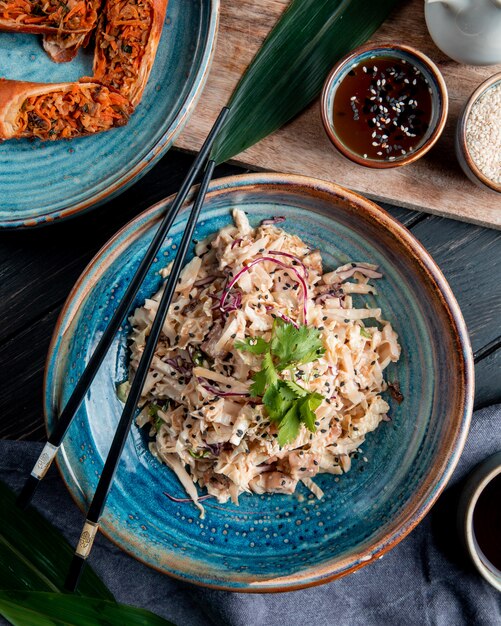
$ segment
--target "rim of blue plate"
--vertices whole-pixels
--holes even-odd
[[[93,195],[65,209],[59,210],[55,218],[48,213],[29,219],[24,218],[0,221],[0,228],[16,229],[36,228],[71,218],[81,214],[111,199],[124,191],[132,184],[149,171],[171,146],[184,127],[197,104],[205,85],[211,66],[214,55],[219,24],[220,0],[209,0],[209,17],[208,28],[203,47],[203,53],[191,87],[172,122],[165,132],[139,163],[101,192]]]
[[[413,501],[408,504],[405,519],[397,528],[389,532],[377,543],[336,563],[335,571],[329,563],[317,566],[314,576],[306,575],[300,571],[295,574],[266,581],[266,585],[232,587],[219,583],[209,583],[205,581],[189,580],[172,572],[155,567],[145,559],[130,551],[101,526],[100,531],[121,549],[146,565],[174,578],[200,586],[229,591],[251,593],[271,593],[298,590],[326,583],[349,574],[382,556],[408,535],[427,514],[446,486],[458,462],[466,440],[472,415],[474,394],[474,369],[473,356],[467,328],[457,301],[441,270],[421,243],[401,224],[386,211],[373,202],[356,193],[329,182],[305,176],[263,172],[226,177],[212,182],[207,195],[207,199],[237,188],[261,186],[275,187],[284,186],[306,189],[312,194],[327,194],[334,199],[339,198],[348,199],[354,209],[365,212],[364,217],[391,231],[400,241],[426,278],[431,281],[434,293],[447,313],[456,345],[460,372],[458,376],[464,385],[458,389],[460,397],[457,426],[449,446],[449,450],[437,473],[428,475],[426,481],[414,495]],[[56,323],[46,359],[44,379],[44,398],[47,398],[49,373],[56,354],[58,339],[69,327],[73,314],[96,283],[92,277],[99,269],[100,261],[109,253],[115,258],[128,245],[129,239],[150,228],[152,220],[158,219],[157,213],[171,203],[176,196],[172,195],[154,204],[125,225],[97,253],[82,273],[68,296]],[[65,462],[56,457],[59,472],[74,502],[83,511],[82,504],[71,490],[65,471]],[[44,416],[47,432],[50,418],[48,404],[44,401]],[[183,207],[183,211],[191,204],[194,195],[192,190]]]

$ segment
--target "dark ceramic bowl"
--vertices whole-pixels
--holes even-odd
[[[493,480],[501,475],[501,451],[491,456],[477,466],[469,476],[462,493],[458,508],[458,526],[466,548],[473,563],[483,578],[501,592],[501,573],[488,559],[482,551],[475,535],[473,520],[476,506],[483,491]],[[501,507],[501,502],[492,502],[492,515],[495,516],[495,507]]]
[[[397,167],[409,164],[417,160],[427,153],[437,141],[444,128],[448,112],[448,94],[445,82],[440,71],[433,61],[418,50],[405,44],[370,44],[355,49],[336,64],[327,78],[321,96],[321,112],[323,124],[328,137],[337,149],[346,157],[355,163],[369,168],[382,169]],[[399,157],[392,161],[386,160],[367,159],[354,152],[342,142],[337,133],[333,117],[333,108],[335,94],[339,85],[354,66],[380,55],[406,61],[418,68],[427,80],[432,92],[432,113],[430,125],[420,143],[413,151]]]
[[[400,406],[391,400],[391,419],[369,435],[362,449],[369,462],[354,458],[352,471],[340,477],[324,474],[316,480],[326,495],[319,501],[301,487],[296,495],[242,495],[239,506],[206,501],[206,519],[201,520],[194,505],[167,501],[163,491],[183,497],[183,489],[169,468],[158,463],[147,450],[146,434],[134,426],[127,441],[101,524],[103,532],[126,551],[161,571],[190,582],[230,590],[263,592],[290,590],[322,583],[346,574],[378,558],[407,535],[426,514],[446,484],[459,458],[468,428],[473,398],[473,366],[467,331],[458,306],[440,270],[422,246],[403,226],[372,202],[331,183],[305,177],[259,173],[217,180],[211,184],[195,237],[199,240],[231,222],[231,210],[236,207],[246,210],[253,225],[272,215],[286,216],[285,229],[302,237],[313,248],[320,248],[326,268],[333,268],[352,259],[379,264],[385,277],[378,282],[377,302],[398,333],[402,349],[401,361],[386,370],[390,381],[398,380],[405,398]],[[48,355],[45,391],[45,410],[48,429],[52,431],[62,404],[66,402],[106,323],[113,312],[172,198],[168,198],[146,211],[122,229],[94,258],[74,287],[59,318]],[[86,508],[93,494],[122,408],[114,387],[127,376],[129,324],[124,323],[67,435],[59,455],[59,467],[68,488],[81,508]],[[188,217],[185,209],[178,217],[133,305],[137,306],[158,289],[162,279],[158,271],[173,258]]]

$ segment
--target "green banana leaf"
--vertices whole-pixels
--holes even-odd
[[[0,482],[0,509],[1,513],[0,540],[0,614],[16,626],[96,626],[100,624],[111,626],[175,626],[169,622],[148,611],[116,603],[112,594],[88,565],[84,571],[77,592],[70,594],[65,592],[64,582],[74,551],[56,529],[34,510],[21,511],[16,505],[15,496],[6,485]]]
[[[115,602],[98,598],[93,598],[55,593],[19,591],[0,591],[0,613],[15,626],[96,626],[100,625],[113,626],[173,626],[172,623],[145,610],[119,604]]]
[[[1,513],[0,536],[0,590],[18,590],[64,592],[64,582],[73,554],[73,549],[53,526],[34,510],[21,511],[16,505],[15,496],[4,484],[0,482],[0,509]],[[114,601],[113,595],[90,567],[86,567],[79,586],[79,594]]]
[[[230,100],[230,113],[216,140],[211,156],[219,164],[233,157],[275,131],[306,107],[320,92],[324,81],[334,63],[349,51],[367,40],[385,19],[398,0],[293,0],[266,39],[238,84]]]

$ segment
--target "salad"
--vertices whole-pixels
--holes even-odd
[[[204,515],[203,500],[208,497],[237,504],[240,493],[293,493],[300,482],[320,499],[324,494],[314,480],[319,473],[341,474],[350,470],[352,455],[358,453],[366,435],[388,419],[389,405],[381,395],[389,387],[384,377],[384,368],[401,357],[397,335],[378,307],[354,306],[354,296],[378,295],[374,282],[383,277],[376,265],[355,261],[324,273],[320,252],[278,226],[285,218],[266,219],[256,228],[251,227],[244,211],[233,211],[234,222],[195,246],[195,256],[183,269],[143,391],[142,406],[136,424],[150,429],[150,452],[175,472],[187,494]],[[162,289],[136,309],[132,317],[130,377],[119,388],[119,395],[125,397],[141,356],[161,295]],[[170,265],[161,272],[164,278],[169,275]],[[206,489],[206,495],[199,497],[199,489]]]

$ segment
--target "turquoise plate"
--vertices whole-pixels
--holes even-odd
[[[316,480],[327,495],[319,501],[302,488],[296,495],[243,495],[238,506],[207,500],[205,521],[191,503],[171,503],[162,492],[183,497],[184,492],[176,477],[147,452],[145,433],[133,425],[101,523],[105,534],[132,555],[163,572],[194,583],[241,591],[281,591],[317,584],[345,574],[377,558],[405,536],[427,512],[449,478],[461,452],[470,419],[473,393],[473,370],[470,346],[461,312],[439,268],[410,233],[376,205],[333,184],[307,178],[274,174],[254,174],[218,180],[212,184],[195,237],[200,239],[231,222],[230,211],[235,206],[247,211],[253,224],[273,215],[286,215],[285,228],[321,250],[327,269],[353,259],[380,264],[385,278],[378,282],[378,303],[399,334],[402,347],[402,360],[388,371],[389,380],[398,380],[405,398],[400,406],[390,400],[392,421],[383,423],[367,440],[351,471],[343,476],[321,475]],[[145,212],[122,229],[92,261],[72,291],[58,321],[49,352],[46,374],[45,409],[49,431],[54,425],[58,411],[67,400],[104,327],[126,287],[171,199],[166,199]],[[122,407],[115,393],[115,385],[126,377],[128,326],[125,322],[68,433],[58,459],[63,478],[79,506],[85,509],[93,495]],[[185,210],[176,221],[133,306],[141,304],[161,283],[158,271],[174,257],[186,220]]]
[[[3,142],[0,149],[0,227],[16,228],[40,225],[71,216],[97,205],[120,193],[151,168],[172,144],[186,122],[200,95],[208,73],[217,31],[219,0],[169,0],[166,19],[152,72],[141,102],[127,126],[98,135],[69,141],[47,142],[24,140]],[[64,64],[52,63],[42,50],[39,37],[25,34],[0,33],[0,76],[14,79],[45,82],[73,81],[80,77],[92,75],[92,50],[80,52],[74,61]]]

